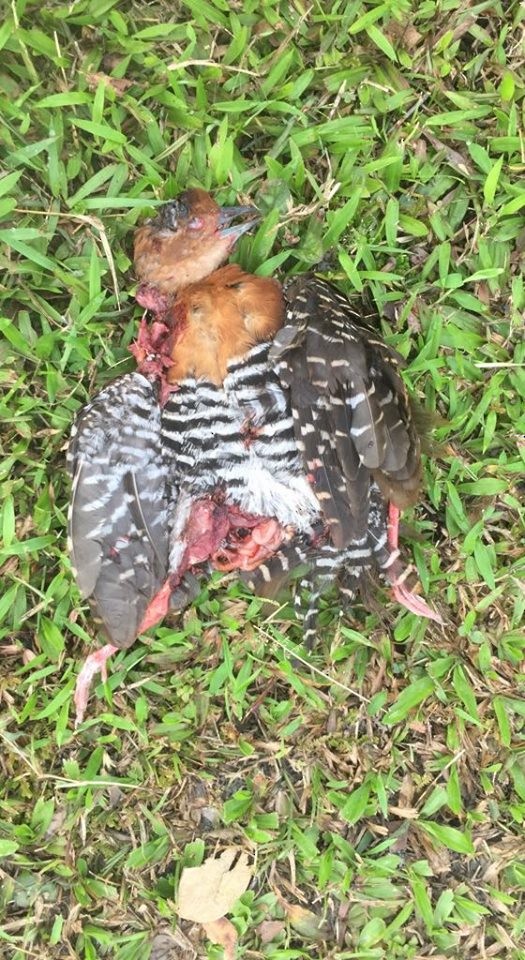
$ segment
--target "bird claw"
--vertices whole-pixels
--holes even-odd
[[[426,618],[443,625],[444,621],[442,617],[425,602],[422,598],[408,590],[403,582],[398,581],[392,587],[392,595],[395,600],[407,609],[418,616]]]
[[[100,672],[103,681],[106,682],[107,678],[107,660],[119,649],[111,644],[107,644],[89,656],[88,656],[78,676],[74,696],[74,701],[76,710],[75,723],[75,729],[82,723],[87,705],[91,684],[94,677]]]
[[[422,598],[408,590],[404,582],[410,573],[411,567],[407,567],[391,584],[393,598],[412,613],[443,625],[444,621],[441,616],[428,605]],[[388,508],[388,517],[387,528],[388,544],[392,551],[390,563],[399,556],[398,545],[400,510],[390,501]]]

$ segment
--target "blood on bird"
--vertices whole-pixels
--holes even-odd
[[[234,570],[251,570],[270,557],[279,547],[286,537],[286,532],[277,520],[248,513],[235,504],[226,503],[223,491],[216,491],[212,497],[202,498],[192,504],[184,533],[186,547],[177,574],[179,581],[186,572],[209,560],[214,568],[224,572]]]
[[[218,551],[214,556],[214,564],[217,569],[224,570],[228,570],[232,568],[229,566],[231,558],[227,553],[223,551]]]
[[[166,313],[170,304],[170,298],[166,295],[162,294],[154,284],[144,282],[140,284],[135,294],[135,298],[138,304],[146,310],[151,311],[155,316],[160,317]]]
[[[244,445],[247,449],[257,440],[260,435],[260,429],[254,425],[252,419],[248,418],[241,428],[241,433]]]
[[[230,529],[228,537],[221,543],[221,547],[211,558],[213,566],[220,571],[241,570],[253,570],[275,553],[285,538],[285,531],[281,524],[276,520],[245,514],[244,519],[247,525],[250,524],[251,530],[247,527],[237,528],[234,523]],[[238,508],[234,508],[234,521],[238,520]],[[240,528],[244,534],[239,540]]]

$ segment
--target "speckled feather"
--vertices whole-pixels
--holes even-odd
[[[90,603],[95,618],[112,643],[119,647],[129,646],[135,638],[149,603],[166,578],[168,565],[168,524],[165,464],[160,441],[160,410],[155,386],[139,373],[131,373],[120,378],[101,391],[81,412],[73,428],[67,458],[73,481],[69,515],[69,539],[73,566],[81,593]]]
[[[349,302],[335,288],[318,278],[305,276],[287,285],[284,290],[288,306],[285,326],[277,333],[269,355],[280,378],[288,387],[298,446],[303,450],[308,471],[315,477],[315,488],[325,518],[330,525],[332,542],[342,549],[366,531],[368,521],[367,492],[372,479],[400,508],[415,500],[420,481],[420,447],[405,386],[399,372],[402,360],[397,353],[375,337]]]

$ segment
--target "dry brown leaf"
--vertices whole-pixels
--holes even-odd
[[[403,38],[404,46],[409,50],[410,50],[418,46],[421,41],[422,36],[413,26],[409,25],[405,30]]]
[[[413,801],[415,790],[413,778],[410,773],[406,773],[401,783],[398,796],[398,800],[399,806],[406,807],[413,806],[412,800]]]
[[[424,161],[427,155],[427,148],[426,143],[423,138],[418,138],[420,139],[415,139],[412,143],[412,147],[415,155],[419,160]]]
[[[418,819],[419,815],[417,808],[411,807],[390,805],[388,809],[390,814],[403,819]]]
[[[328,923],[315,913],[296,904],[290,904],[280,897],[280,903],[285,910],[291,925],[298,933],[306,939],[321,941],[326,940],[331,938],[332,932]]]
[[[410,24],[405,24],[394,21],[389,21],[388,30],[385,31],[390,40],[398,43],[404,48],[410,50],[418,46],[422,39],[422,35]]]
[[[175,941],[171,934],[164,931],[155,935],[151,943],[150,951],[150,960],[174,960],[175,954],[174,947]]]
[[[119,96],[124,94],[129,87],[133,85],[133,82],[125,78],[116,78],[101,72],[93,72],[86,75],[87,82],[90,89],[96,88],[101,83],[102,83],[109,87]]]
[[[475,293],[479,300],[484,304],[488,306],[491,300],[491,296],[490,289],[487,283],[482,281],[475,284]]]
[[[227,918],[223,917],[219,919],[209,922],[203,924],[203,927],[209,940],[214,943],[222,946],[224,950],[224,960],[235,960],[237,941],[238,941],[237,932],[233,924]]]
[[[258,926],[257,930],[262,944],[266,944],[272,942],[285,928],[285,923],[280,920],[264,920]]]
[[[242,851],[234,866],[232,865],[239,852],[239,848],[228,848],[218,858],[210,857],[199,867],[185,868],[182,872],[179,887],[177,912],[181,918],[204,924],[223,918],[231,909],[240,896],[246,891],[253,873],[246,854]]]

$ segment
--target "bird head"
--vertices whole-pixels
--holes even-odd
[[[206,191],[197,188],[187,190],[177,198],[163,205],[156,216],[148,221],[136,231],[134,250],[135,270],[141,283],[155,286],[162,294],[175,295],[179,290],[208,276],[227,259],[240,236],[252,228],[260,219],[255,208],[248,206],[220,207]]]

